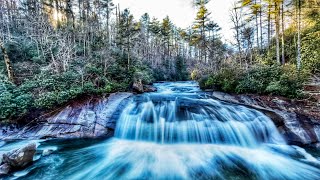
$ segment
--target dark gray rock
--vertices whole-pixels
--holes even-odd
[[[134,82],[132,86],[132,90],[137,93],[144,93],[144,87],[142,81],[143,80],[138,80]]]
[[[225,93],[219,92],[213,92],[212,96],[217,99],[228,102],[235,103],[247,106],[261,111],[271,118],[277,127],[279,131],[286,139],[289,144],[300,145],[305,145],[310,146],[319,147],[320,139],[320,107],[317,107],[317,105],[311,105],[307,102],[298,102],[283,98],[270,96],[246,95],[233,95]]]
[[[156,92],[157,90],[157,88],[151,85],[145,85],[143,86],[144,92]]]
[[[80,104],[70,105],[66,107],[53,116],[46,118],[42,121],[35,124],[31,124],[21,129],[17,129],[17,131],[8,133],[3,133],[2,139],[6,140],[15,139],[36,139],[59,138],[68,138],[66,139],[75,138],[97,138],[103,136],[109,135],[115,127],[116,119],[113,117],[120,113],[116,112],[124,110],[117,107],[132,95],[132,93],[115,93],[104,99],[96,100],[88,100]]]
[[[36,151],[36,144],[34,143],[32,143],[22,148],[16,149],[4,154],[3,155],[3,162],[2,162],[5,166],[5,164],[9,166],[13,169],[18,169],[26,167],[26,166],[32,162],[33,162],[33,157]]]
[[[8,164],[4,164],[0,165],[0,176],[3,175],[7,175],[11,170],[11,166]]]

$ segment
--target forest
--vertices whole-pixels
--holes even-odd
[[[303,85],[311,79],[319,77],[320,71],[320,0],[241,0],[235,2],[226,20],[233,23],[233,42],[224,42],[221,37],[222,28],[214,20],[208,8],[209,0],[189,0],[197,11],[193,24],[186,28],[177,27],[168,16],[163,19],[154,18],[151,12],[147,12],[140,18],[134,17],[129,9],[122,9],[120,4],[116,4],[111,0],[0,0],[0,123],[15,122],[37,111],[47,111],[58,107],[72,100],[87,95],[99,95],[122,91],[130,91],[135,82],[148,84],[159,81],[173,81],[196,80],[203,89],[213,89],[230,93],[243,94],[247,93],[284,96],[290,98],[313,99],[303,91]]]
[[[320,175],[320,0],[0,0],[0,179],[65,180],[138,179],[149,180],[191,180],[195,179],[248,180],[272,179],[279,180],[317,180]]]

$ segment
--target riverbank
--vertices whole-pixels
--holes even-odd
[[[134,94],[130,93],[114,93],[109,96],[99,97],[88,97],[71,101],[68,105],[59,108],[53,113],[49,113],[40,117],[27,124],[17,124],[2,126],[0,130],[1,140],[28,139],[49,139],[56,138],[60,139],[79,138],[97,138],[101,137],[112,136],[116,125],[116,121],[129,99]],[[271,118],[280,132],[285,138],[289,144],[303,146],[308,146],[320,148],[320,105],[311,101],[305,101],[291,99],[279,96],[265,96],[253,94],[244,95],[230,94],[214,91],[211,96],[213,98],[232,103],[243,105],[261,111]],[[155,88],[147,86],[154,91]]]
[[[22,127],[17,124],[13,126],[8,125],[1,128],[0,133],[2,140],[25,139],[37,139],[60,138],[64,139],[67,138],[96,138],[104,136],[112,136],[115,126],[116,120],[128,99],[133,93],[114,93],[109,96],[100,99],[94,98],[87,98],[83,100],[74,101],[55,112],[32,121],[30,123],[22,125]]]
[[[243,95],[223,93],[224,92],[213,92],[212,96],[217,99],[228,102],[243,105],[259,110],[263,112],[272,119],[275,124],[280,132],[285,138],[289,144],[294,145],[305,146],[309,146],[313,147],[320,148],[320,104],[315,103],[312,101],[291,99],[279,96],[267,96],[252,94]]]
[[[251,177],[253,172],[260,177],[271,169],[275,172],[267,175],[281,177],[299,177],[301,173],[296,173],[296,168],[300,167],[299,171],[308,172],[312,177],[317,171],[317,160],[300,147],[291,145],[296,144],[302,146],[316,147],[314,141],[308,139],[304,145],[302,142],[309,131],[300,128],[300,119],[293,119],[282,117],[294,107],[286,109],[285,99],[244,95],[232,95],[219,92],[205,92],[200,90],[196,82],[164,82],[155,84],[159,92],[132,95],[132,93],[114,93],[107,97],[99,99],[84,99],[69,105],[51,116],[29,126],[18,130],[17,133],[7,136],[0,149],[5,154],[13,154],[9,152],[22,152],[26,144],[36,143],[33,160],[28,159],[25,166],[15,168],[15,163],[7,167],[8,161],[3,161],[0,168],[6,177],[24,177],[40,179],[51,177],[57,178],[86,179],[100,179],[107,176],[111,179],[122,177],[132,177],[130,173],[137,172],[137,177],[144,177],[144,173],[150,166],[160,168],[164,164],[174,164],[171,159],[178,163],[174,172],[169,169],[163,169],[164,174],[153,174],[153,177],[164,177],[168,174],[177,174],[179,178],[183,175],[179,164],[185,164],[184,169],[190,172],[190,177],[198,177],[193,172],[194,165],[211,169],[215,169],[226,177]],[[289,173],[281,171],[276,167],[280,165],[290,166]],[[190,161],[191,156],[204,161],[199,164]],[[141,175],[138,167],[143,162],[149,162],[142,168]],[[118,167],[125,167],[124,173],[118,174]],[[200,173],[210,177],[217,177],[205,171]],[[228,168],[220,169],[214,165],[218,163]],[[219,158],[207,165],[208,159]],[[241,165],[241,169],[234,169],[234,164]],[[291,137],[298,137],[293,141],[287,141]],[[260,168],[262,163],[266,169]],[[261,158],[261,155],[271,159]],[[260,171],[250,171],[256,168]],[[312,127],[315,134],[316,128]],[[153,168],[149,171],[153,172]]]

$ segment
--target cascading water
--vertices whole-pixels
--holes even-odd
[[[240,106],[226,104],[212,99],[186,98],[184,93],[183,97],[177,96],[173,98],[158,102],[154,102],[152,95],[145,95],[141,103],[140,100],[133,100],[125,110],[119,121],[116,132],[116,137],[124,139],[152,141],[163,144],[168,143],[199,143],[226,144],[242,146],[256,146],[261,143],[267,143],[284,144],[284,141],[278,132],[270,119],[260,112]],[[160,99],[157,95],[156,99]]]
[[[303,149],[293,146],[288,146],[271,120],[262,113],[239,105],[231,104],[207,98],[205,93],[201,92],[195,82],[176,82],[174,83],[156,83],[158,92],[135,96],[123,111],[117,123],[115,137],[110,140],[75,149],[69,149],[67,143],[59,144],[61,153],[53,155],[29,168],[27,176],[20,176],[24,179],[146,179],[303,179],[320,179],[320,165],[319,160],[310,155]]]

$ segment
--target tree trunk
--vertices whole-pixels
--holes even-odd
[[[13,83],[15,83],[14,71],[13,69],[12,62],[10,60],[6,50],[2,41],[1,40],[0,38],[0,49],[2,50],[2,54],[3,54],[6,67],[8,75],[9,80]]]
[[[270,48],[271,44],[270,46],[271,40],[271,6],[269,3],[268,8],[268,38],[267,36],[268,40],[268,48],[270,51]]]
[[[75,17],[73,12],[72,7],[73,6],[71,0],[67,0],[65,5],[66,5],[67,22],[68,26],[71,24],[72,24],[73,31],[75,28]]]
[[[275,5],[275,12],[276,10],[275,18],[276,34],[276,55],[277,63],[281,64],[280,57],[280,44],[279,39],[280,29],[279,25],[280,27],[280,9],[278,4],[276,2]]]
[[[55,0],[55,5],[57,20],[57,28],[60,28],[60,23],[59,10],[59,5],[58,0]]]
[[[256,28],[256,36],[257,44],[257,48],[260,49],[259,43],[260,45],[259,40],[259,30],[258,17],[258,13],[255,14]],[[256,5],[257,4],[256,1],[257,0],[255,0],[254,4]]]
[[[297,48],[297,67],[300,72],[301,66],[301,2],[302,1],[298,0],[298,15],[297,19],[298,27],[298,33]]]
[[[110,39],[109,24],[110,14],[109,5],[107,1],[107,7],[106,5],[107,10],[106,8],[107,12],[106,11],[107,16],[106,25],[107,30],[106,34],[107,32],[107,46],[110,47]]]
[[[128,31],[127,38],[127,56],[128,66],[128,70],[130,70],[130,34],[129,30],[130,32],[129,25],[129,17],[127,17],[127,33]]]
[[[282,32],[281,39],[282,43],[281,41],[282,45],[282,65],[286,64],[285,63],[285,51],[284,47],[285,49],[284,35],[285,31],[284,33],[285,28],[284,25],[285,27],[284,20],[284,3],[282,3],[282,12],[281,16],[282,20]]]
[[[259,9],[259,14],[260,18],[259,16],[260,20],[260,46],[262,50],[263,46],[263,36],[262,21],[262,0],[260,0],[260,5],[261,5]]]

